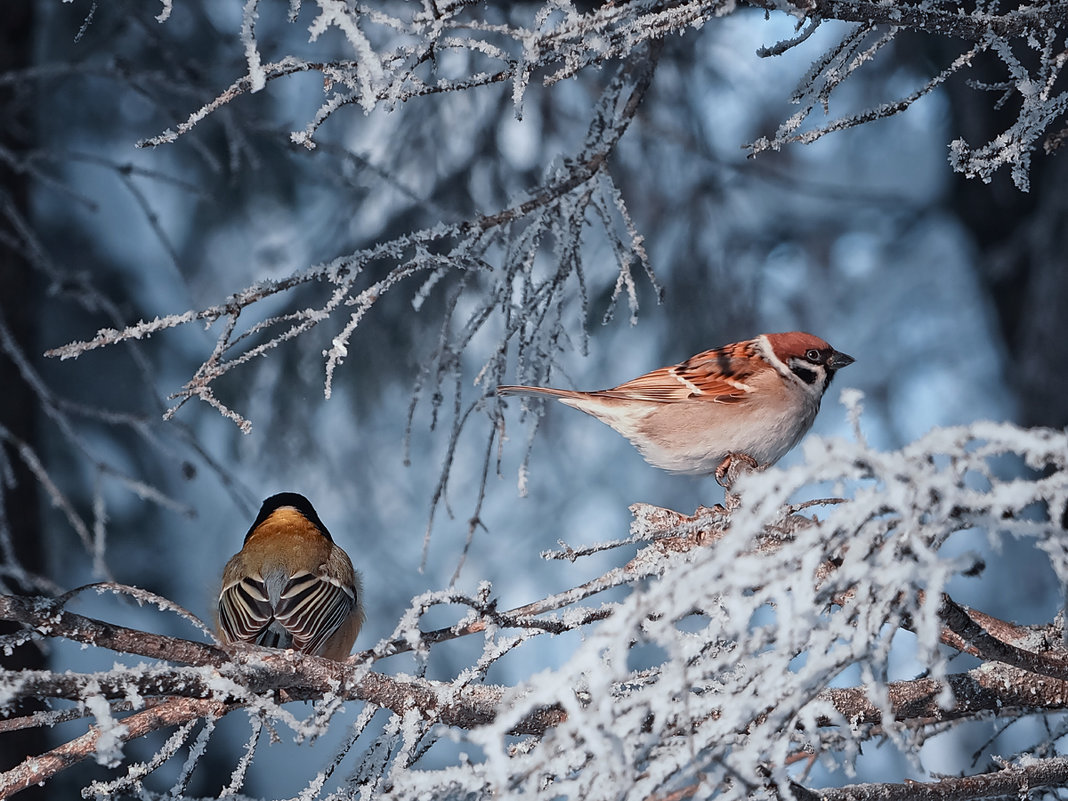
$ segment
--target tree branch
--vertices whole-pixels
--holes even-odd
[[[63,770],[95,754],[102,731],[96,726],[91,726],[85,734],[37,757],[30,757],[14,768],[0,774],[0,798],[4,798],[36,784],[42,783]],[[203,717],[220,717],[235,707],[214,700],[186,698],[171,698],[165,702],[137,712],[122,719],[115,730],[109,733],[125,743],[162,728],[188,722]]]
[[[976,799],[1011,797],[1030,798],[1032,790],[1045,787],[1062,787],[1068,784],[1068,756],[1058,758],[1022,760],[1019,764],[996,771],[964,777],[945,777],[933,782],[877,783],[857,784],[815,792],[801,787],[794,797],[808,801],[901,801],[969,801]]]
[[[369,670],[355,658],[343,663],[288,651],[248,647],[234,649],[232,655],[215,646],[144,632],[59,610],[52,599],[0,596],[0,618],[28,625],[44,636],[60,637],[112,650],[190,665],[186,668],[161,666],[151,669],[112,670],[105,674],[56,673],[49,671],[24,671],[2,674],[11,699],[23,697],[78,699],[94,693],[108,699],[126,698],[132,686],[145,695],[161,695],[243,702],[258,695],[284,690],[291,700],[307,700],[334,693],[345,700],[365,700],[400,714],[417,709],[425,719],[465,728],[492,722],[505,694],[504,688],[490,685],[471,685],[457,691],[450,684],[420,679],[401,680]],[[535,711],[515,727],[514,734],[539,734],[567,717],[559,708],[551,707]],[[218,688],[220,675],[233,681],[228,693]]]
[[[231,660],[226,651],[213,645],[131,629],[84,616],[64,610],[60,601],[42,597],[0,596],[0,620],[16,622],[31,628],[44,636],[57,636],[119,652],[150,656],[160,659],[194,665],[213,665],[218,667]]]
[[[1002,37],[1025,37],[1056,28],[1063,28],[1068,22],[1068,4],[1060,2],[1024,5],[1001,14],[980,10],[961,14],[959,5],[949,4],[942,8],[930,3],[914,4],[906,2],[879,2],[875,0],[860,2],[846,2],[842,0],[815,0],[804,5],[804,10],[811,16],[848,22],[884,24],[912,29],[920,32],[937,33],[975,42],[981,41],[991,34]]]
[[[1057,710],[1068,708],[1068,681],[1054,679],[999,663],[988,663],[965,673],[951,674],[943,680],[923,678],[889,683],[886,688],[894,721],[920,725],[961,719],[986,711],[1004,712],[1013,709],[1034,709]],[[855,725],[886,724],[882,709],[871,701],[866,687],[828,688],[816,697],[832,706]],[[947,687],[953,693],[954,703],[943,706],[943,693]],[[837,725],[826,718],[820,725]]]
[[[995,636],[990,629],[995,628],[1005,634],[1015,635],[1021,638],[1028,633],[1005,621],[967,609],[959,605],[948,594],[942,593],[939,615],[950,631],[958,636],[967,647],[960,649],[986,661],[997,661],[1030,672],[1068,681],[1068,657],[1061,653],[1040,653],[1018,647]]]

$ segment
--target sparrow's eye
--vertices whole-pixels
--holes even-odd
[[[809,349],[805,354],[805,358],[810,362],[817,364],[821,363],[822,359],[820,351],[816,349]]]

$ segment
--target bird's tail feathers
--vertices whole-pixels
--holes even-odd
[[[496,393],[500,396],[547,396],[562,399],[581,397],[584,393],[571,390],[541,387],[518,385],[497,386]]]

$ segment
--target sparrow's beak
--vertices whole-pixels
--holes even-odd
[[[826,361],[826,366],[832,370],[836,370],[849,365],[855,361],[854,358],[844,353],[837,351],[832,351],[832,352]]]

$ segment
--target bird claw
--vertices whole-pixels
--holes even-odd
[[[715,479],[727,492],[730,498],[730,489],[743,472],[752,472],[758,470],[759,466],[755,459],[744,453],[731,453],[719,464],[714,473]]]

